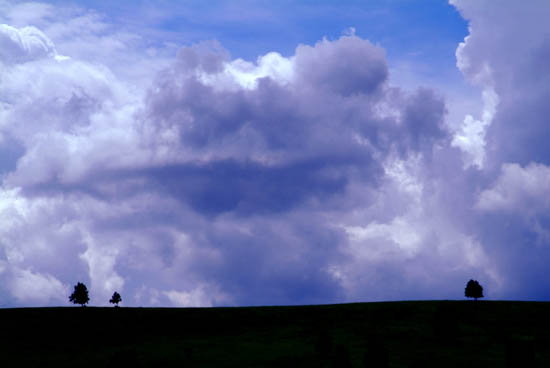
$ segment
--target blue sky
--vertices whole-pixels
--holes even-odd
[[[453,6],[444,1],[426,0],[419,3],[414,1],[276,1],[242,1],[238,2],[218,1],[203,2],[199,1],[121,1],[114,4],[108,1],[71,1],[62,0],[47,2],[59,6],[76,6],[96,11],[114,24],[134,29],[143,28],[158,32],[165,32],[162,38],[148,40],[162,42],[171,41],[185,44],[216,38],[236,57],[253,60],[258,56],[274,50],[286,56],[292,55],[298,43],[312,44],[324,37],[335,39],[352,26],[359,37],[367,38],[374,43],[381,43],[388,52],[389,59],[408,57],[425,61],[429,60],[436,65],[454,65],[454,51],[457,45],[467,34],[467,23]]]
[[[259,56],[275,50],[285,56],[291,56],[298,44],[313,44],[322,38],[336,39],[353,26],[357,35],[383,45],[387,52],[389,60],[406,59],[411,62],[428,63],[436,68],[428,68],[432,72],[442,69],[456,71],[454,53],[456,46],[467,34],[467,22],[459,15],[457,10],[445,1],[434,0],[416,1],[286,1],[243,1],[239,2],[221,1],[121,1],[114,4],[108,1],[74,2],[62,0],[50,3],[66,5],[76,5],[95,10],[116,24],[134,29],[143,28],[162,33],[157,37],[148,40],[160,42],[170,41],[185,44],[211,39],[219,40],[233,57],[254,60]]]
[[[550,180],[550,158],[546,143],[549,89],[547,55],[550,50],[544,0],[529,3],[458,0],[445,1],[117,1],[58,1],[28,2],[0,0],[0,306],[66,305],[72,286],[80,281],[88,284],[92,305],[106,305],[114,290],[119,292],[126,306],[194,306],[300,304],[415,299],[461,299],[466,281],[479,279],[489,299],[548,300],[550,289],[543,281],[550,258],[550,223],[546,198]]]

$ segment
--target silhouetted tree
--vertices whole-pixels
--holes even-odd
[[[475,280],[469,280],[466,286],[465,291],[465,296],[469,298],[474,298],[474,300],[476,300],[483,297],[483,289],[479,282]]]
[[[77,285],[75,285],[73,293],[69,296],[69,301],[73,302],[75,304],[80,304],[83,308],[89,301],[88,291],[86,285],[78,281]]]
[[[121,297],[119,293],[115,291],[113,295],[109,301],[111,303],[115,305],[115,307],[118,307],[118,304],[122,301]]]

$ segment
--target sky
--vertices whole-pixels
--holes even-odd
[[[187,307],[318,304],[396,300],[463,299],[467,280],[479,280],[488,300],[550,300],[550,121],[550,22],[550,3],[544,0],[526,2],[478,0],[274,1],[163,1],[54,0],[42,2],[0,1],[0,307],[69,305],[68,297],[77,281],[87,284],[92,305],[105,306],[115,290],[121,294],[123,306]]]

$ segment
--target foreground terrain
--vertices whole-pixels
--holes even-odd
[[[287,367],[509,367],[550,366],[550,303],[479,301],[419,301],[287,307],[209,308],[105,308],[87,307],[0,309],[0,366],[5,367]]]

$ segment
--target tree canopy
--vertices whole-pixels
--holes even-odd
[[[69,296],[69,301],[75,304],[79,304],[84,307],[89,301],[88,290],[85,284],[79,282],[75,285],[73,293]]]
[[[483,288],[479,283],[477,280],[472,280],[472,279],[468,281],[468,282],[465,289],[465,296],[469,298],[474,298],[474,300],[476,300],[483,297]]]
[[[109,302],[115,305],[115,307],[118,307],[118,302],[119,304],[122,300],[121,297],[119,293],[115,291],[112,296]]]

